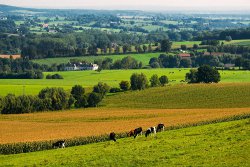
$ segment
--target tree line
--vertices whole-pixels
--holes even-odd
[[[13,94],[9,94],[4,97],[0,97],[0,110],[1,114],[17,114],[28,113],[48,111],[53,111],[69,109],[74,108],[79,108],[96,107],[103,99],[107,92],[105,89],[110,89],[107,85],[103,83],[98,83],[94,88],[92,92],[88,94],[85,93],[85,89],[80,85],[76,85],[72,87],[70,93],[66,91],[62,88],[45,88],[40,91],[38,95],[34,96],[30,95],[26,95],[16,96]]]

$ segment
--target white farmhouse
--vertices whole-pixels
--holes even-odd
[[[71,71],[86,70],[98,70],[99,66],[96,64],[89,63],[91,64],[85,63],[78,63],[74,64],[68,63],[65,68],[65,71]]]

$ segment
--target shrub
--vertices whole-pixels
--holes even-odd
[[[92,107],[96,107],[101,101],[103,96],[102,95],[98,93],[93,92],[89,95],[88,100],[88,106]]]
[[[41,90],[38,96],[41,99],[51,99],[51,110],[61,110],[67,108],[68,104],[69,95],[65,92],[63,88],[46,88]]]
[[[121,81],[119,84],[121,89],[125,91],[129,90],[130,88],[130,83],[127,81]]]
[[[134,90],[141,90],[145,89],[148,85],[148,81],[146,75],[142,73],[140,74],[135,73],[131,75],[130,79],[131,85],[131,89]]]
[[[160,77],[159,80],[162,86],[165,86],[165,84],[168,84],[169,80],[168,82],[168,77],[165,75],[164,75]]]
[[[110,88],[106,83],[99,82],[98,84],[94,86],[93,92],[101,94],[103,98],[108,92],[109,92]]]
[[[78,98],[75,102],[75,107],[78,108],[86,107],[88,102],[87,103],[87,98],[84,96],[82,96]]]
[[[151,87],[156,87],[160,85],[160,82],[157,74],[153,74],[155,75],[152,75],[150,79]]]

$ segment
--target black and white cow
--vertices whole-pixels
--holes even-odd
[[[59,141],[58,141],[52,144],[52,147],[55,148],[65,148],[65,140],[61,140]]]
[[[158,125],[156,130],[157,132],[164,131],[165,127],[166,126],[162,123],[161,123],[159,124]]]
[[[152,127],[148,128],[145,134],[145,137],[147,137],[151,134],[156,135],[156,127]]]
[[[116,137],[115,139],[116,134],[113,132],[111,132],[110,135],[110,140],[114,140],[112,141],[116,142]]]
[[[134,131],[134,138],[138,137],[136,136],[140,134],[142,135],[142,127],[138,127],[140,128],[136,128]]]

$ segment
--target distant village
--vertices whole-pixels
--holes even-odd
[[[97,64],[89,63],[84,63],[78,62],[80,63],[68,63],[65,68],[65,71],[75,71],[90,70],[94,70],[92,71],[98,70],[99,66]]]

